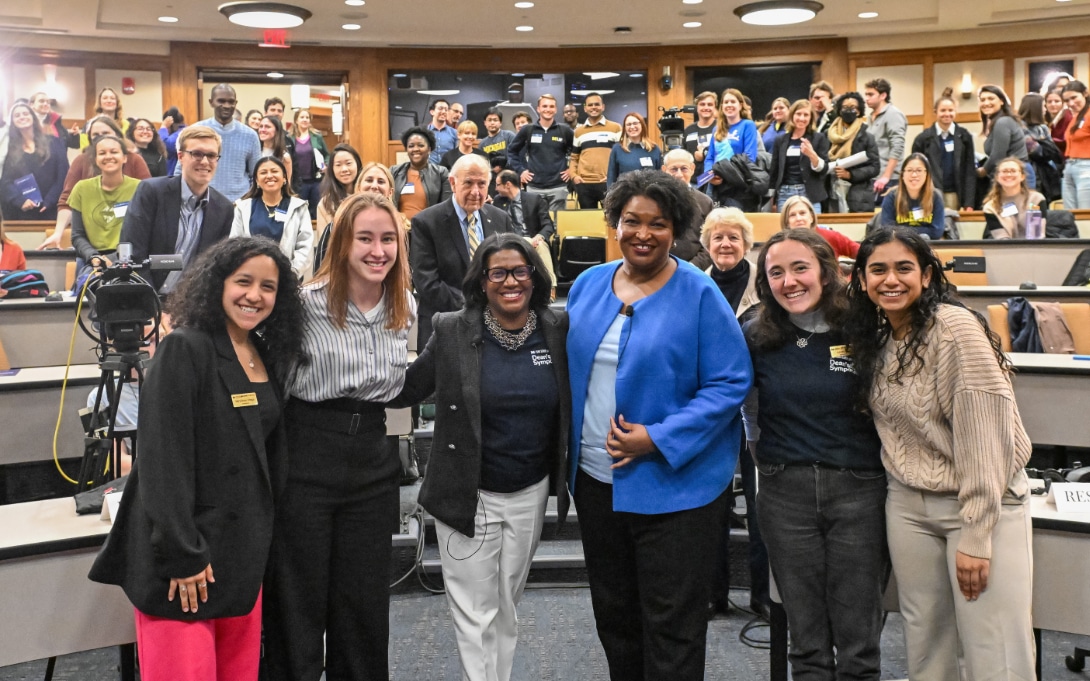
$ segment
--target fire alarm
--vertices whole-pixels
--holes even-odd
[[[131,95],[135,93],[135,82],[134,78],[130,77],[123,77],[122,80],[122,84],[121,89],[123,94],[127,95]]]

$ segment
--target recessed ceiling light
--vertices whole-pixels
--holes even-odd
[[[702,26],[702,22],[693,21],[683,23],[683,28],[698,28]]]
[[[347,30],[359,30],[362,26],[360,24],[352,23],[347,23],[342,25],[342,29]]]
[[[858,14],[858,18],[865,19],[870,19],[875,18],[879,16],[877,12],[869,11],[867,12],[863,12]]]
[[[704,1],[702,0],[682,0],[684,5],[685,4],[700,4]]]
[[[743,5],[734,9],[734,13],[745,23],[753,25],[771,26],[786,25],[801,23],[813,19],[824,7],[821,3],[811,0],[764,0]]]
[[[524,77],[525,75],[525,73],[512,73],[511,76],[514,77]]]
[[[589,94],[591,94],[591,92],[583,90],[571,90],[569,94],[573,97],[584,97]],[[616,92],[615,90],[607,89],[597,89],[592,92],[596,94],[605,95],[612,94]]]
[[[533,2],[525,1],[515,2],[514,5],[517,8],[524,9],[533,8],[536,4]]]
[[[432,96],[452,96],[460,93],[460,89],[439,89],[437,90],[417,90],[417,93]]]
[[[532,31],[535,29],[531,26],[523,25],[525,26],[517,26],[514,30],[521,32],[527,32]]]
[[[628,75],[630,76],[628,77],[635,78],[642,78],[644,74],[640,73],[633,73]]]
[[[278,72],[270,72],[266,74],[268,78],[275,79],[283,78],[285,74]]]
[[[309,10],[291,5],[273,2],[231,2],[219,6],[218,10],[228,18],[231,22],[245,27],[267,29],[282,29],[298,27],[313,15]]]
[[[165,23],[176,23],[180,20],[176,17],[170,16],[158,16],[158,21]]]
[[[402,78],[407,77],[408,74],[402,73],[396,73],[391,75],[396,78]]]
[[[345,4],[351,6],[361,6],[365,5],[365,0],[345,0]]]
[[[620,74],[615,72],[583,72],[583,75],[589,77],[592,81],[611,78],[620,76]]]

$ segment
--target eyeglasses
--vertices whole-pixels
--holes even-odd
[[[207,153],[199,151],[194,151],[182,150],[178,153],[183,153],[189,155],[195,162],[201,162],[206,160],[213,163],[217,161],[222,157],[219,154]]]
[[[534,266],[525,265],[509,269],[496,267],[485,269],[484,274],[488,280],[493,283],[502,283],[506,281],[508,276],[512,276],[517,282],[523,282],[529,280],[532,274],[535,270]]]
[[[135,132],[154,132],[154,128],[147,126],[135,126],[134,129]]]
[[[918,175],[926,173],[926,169],[922,168],[908,168],[902,171],[904,175]]]

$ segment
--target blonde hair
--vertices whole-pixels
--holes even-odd
[[[191,125],[183,129],[179,135],[176,143],[178,152],[185,151],[187,142],[192,139],[214,139],[217,146],[217,154],[222,150],[222,140],[219,134],[209,127],[202,125]]]
[[[744,245],[747,251],[753,247],[754,241],[753,225],[739,208],[731,207],[713,209],[706,217],[701,229],[700,240],[705,249],[709,248],[711,235],[720,229],[733,227],[741,230]]]
[[[816,227],[817,222],[816,213],[812,203],[806,196],[796,195],[787,199],[781,212],[781,230],[790,229],[788,216],[791,210],[795,205],[800,203],[805,205],[808,209],[811,217],[811,228]]]
[[[630,142],[626,132],[624,132],[624,128],[629,118],[634,118],[640,123],[641,129],[639,144],[645,151],[650,151],[655,147],[648,138],[648,128],[646,120],[643,116],[635,112],[630,112],[623,117],[622,124],[622,135],[621,146],[626,153],[630,150]]]
[[[475,135],[478,131],[478,126],[471,120],[465,120],[460,123],[457,128],[457,132],[460,134],[467,131],[472,131]]]
[[[364,177],[368,171],[374,168],[378,168],[385,176],[388,182],[389,190],[391,194],[391,198],[394,191],[395,183],[390,169],[385,165],[378,162],[369,162],[360,169],[353,189],[355,194],[361,192],[360,188]],[[400,219],[397,223],[400,224]]]

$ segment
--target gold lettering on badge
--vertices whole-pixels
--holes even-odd
[[[256,393],[250,392],[252,393],[234,394],[231,395],[232,403],[235,408],[255,406],[259,405]]]

